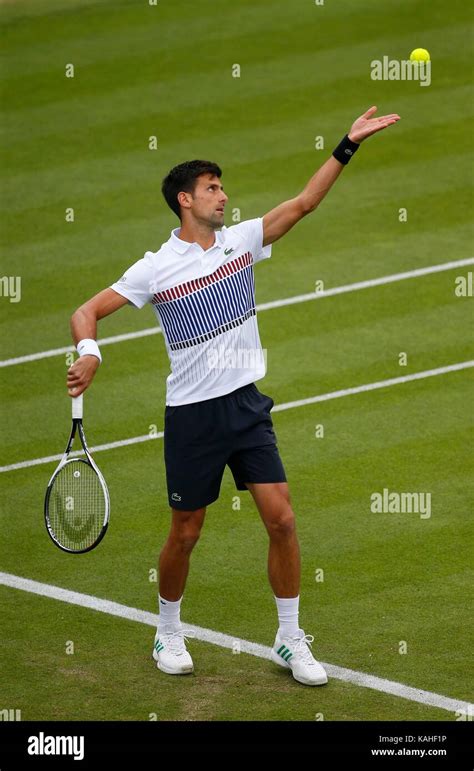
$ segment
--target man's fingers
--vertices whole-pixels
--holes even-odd
[[[70,388],[68,389],[68,393],[71,397],[75,398],[79,396],[86,390],[85,387],[73,387],[75,388]]]
[[[396,120],[391,120],[383,123],[375,127],[374,128],[373,133],[375,133],[397,122]]]
[[[388,115],[377,117],[379,118],[373,119],[380,122],[394,119],[399,121],[400,117],[398,114],[388,114]]]
[[[383,123],[389,120],[397,122],[400,118],[400,116],[396,114],[388,115],[378,117],[368,121],[366,125],[369,127],[376,126],[381,123]]]
[[[376,129],[381,127],[380,126],[390,125],[394,123],[398,122],[397,119],[384,119],[386,120],[380,122],[379,124],[374,125],[375,130]]]
[[[355,142],[360,142],[377,132],[399,121],[401,116],[397,113],[393,113],[382,116],[372,117],[377,110],[377,106],[372,106],[359,118],[354,123],[351,130]]]
[[[78,395],[79,391],[83,390],[86,386],[86,384],[82,383],[73,383],[75,384],[67,383],[67,388],[70,393],[74,393],[74,395]]]
[[[395,114],[394,115],[384,116],[369,122],[368,128],[370,129],[369,134],[374,133],[388,126],[398,122],[401,117]]]
[[[369,118],[377,111],[377,107],[376,106],[372,106],[361,116],[364,118]]]
[[[87,386],[87,381],[80,374],[73,372],[68,372],[66,384],[70,394],[72,390],[76,392],[73,395],[78,395]]]
[[[88,356],[83,359],[77,360],[67,371],[66,385],[69,396],[74,397],[80,396],[89,386],[93,378],[93,368],[87,360],[93,358]],[[97,360],[95,366],[97,367],[98,362]]]

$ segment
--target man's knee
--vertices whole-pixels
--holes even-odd
[[[199,539],[206,509],[204,508],[194,511],[186,512],[173,510],[173,517],[171,529],[169,537],[180,550],[186,553],[190,553]]]
[[[265,522],[270,538],[286,538],[290,536],[294,533],[296,528],[295,521],[295,516],[290,504],[287,500],[282,499],[271,515],[266,518]]]

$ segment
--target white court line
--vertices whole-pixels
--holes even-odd
[[[326,401],[351,395],[375,390],[414,381],[462,370],[474,367],[474,360],[471,360],[446,366],[388,379],[328,393],[275,406],[271,411],[274,412]]]
[[[274,406],[271,412],[277,412],[326,401],[360,393],[367,392],[397,385],[466,369],[474,367],[474,360],[472,360],[398,377],[323,394]],[[90,454],[161,438],[165,435],[162,431],[152,435],[144,435],[114,442],[95,446],[90,448]],[[63,454],[59,454],[20,462],[0,467],[0,473],[7,472],[60,460]],[[81,455],[83,451],[74,451],[69,455],[74,456]]]
[[[431,274],[441,272],[474,264],[474,258],[463,259],[417,269],[341,286],[319,292],[300,295],[256,305],[257,312],[300,303],[364,289]],[[75,347],[70,345],[64,347],[8,359],[0,361],[0,367],[7,367],[61,355],[71,352],[75,352]],[[139,338],[161,333],[161,328],[156,326],[134,332],[98,339],[98,343],[102,346]]]
[[[0,367],[6,367],[61,355],[71,352],[76,352],[76,348],[72,345],[64,347],[22,356],[0,361]],[[122,334],[97,340],[98,344],[102,346],[153,335],[161,333],[161,328],[157,326],[134,332]]]
[[[104,613],[151,626],[156,627],[159,616],[153,613],[110,601],[17,576],[9,573],[0,572],[0,584],[24,591]],[[466,714],[471,714],[473,704],[409,686],[403,684],[323,662],[321,662],[330,677],[425,705],[442,709],[455,713],[461,710]],[[269,659],[271,650],[269,647],[204,628],[186,624],[186,628],[193,630],[198,640],[231,650],[237,641],[242,652],[264,659]]]
[[[381,277],[353,283],[348,285],[341,286],[315,293],[310,293],[281,300],[265,303],[257,306],[257,310],[265,310],[273,308],[341,294],[345,293],[387,284],[431,274],[445,271],[474,264],[474,258],[466,258],[464,259],[426,267]]]
[[[120,440],[88,448],[91,453],[109,450],[125,446],[142,443],[147,441],[164,437],[164,432],[158,432],[150,436],[149,434],[130,438],[124,440]],[[40,465],[59,460],[63,457],[63,453],[21,462],[7,466],[0,467],[0,472],[4,472],[32,466]],[[70,452],[69,457],[77,457],[83,455],[83,449]]]

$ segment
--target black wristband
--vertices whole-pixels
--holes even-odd
[[[332,154],[340,163],[346,165],[354,154],[359,148],[360,144],[356,143],[349,139],[349,136],[346,134],[340,143],[335,149]]]

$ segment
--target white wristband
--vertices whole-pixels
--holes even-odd
[[[99,360],[99,362],[103,362],[102,361],[101,353],[97,343],[94,339],[85,338],[78,343],[76,349],[80,357],[86,355],[92,355],[96,356]]]

